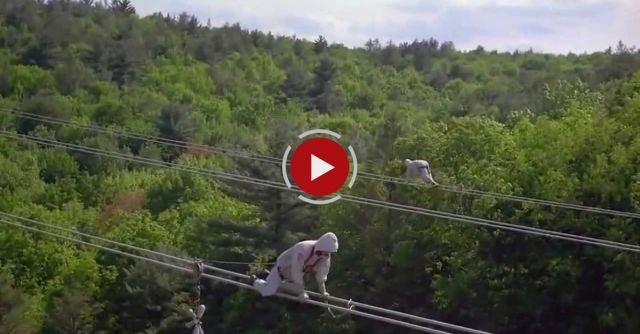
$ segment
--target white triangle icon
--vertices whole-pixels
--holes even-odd
[[[319,158],[312,154],[311,155],[311,181],[313,181],[317,178],[334,169],[334,167],[323,160]]]

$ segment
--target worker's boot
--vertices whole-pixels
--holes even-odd
[[[262,270],[264,271],[260,272],[255,275],[256,277],[261,279],[266,280],[267,276],[271,273],[270,272],[266,270]]]
[[[258,279],[266,280],[267,276],[271,273],[269,271],[265,270],[258,272],[249,276],[249,284],[251,284],[252,285],[255,280]]]

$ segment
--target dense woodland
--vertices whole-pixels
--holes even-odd
[[[640,52],[620,42],[611,49],[589,54],[552,55],[530,52],[458,51],[454,43],[427,38],[400,44],[373,39],[361,48],[348,48],[319,37],[313,41],[245,29],[237,24],[214,27],[188,14],[139,16],[129,1],[0,0],[0,126],[2,130],[39,136],[134,155],[266,179],[281,181],[279,166],[191,149],[180,149],[16,117],[6,111],[17,110],[71,121],[279,157],[299,132],[317,127],[338,131],[357,150],[362,168],[377,174],[403,176],[402,158],[429,159],[436,179],[443,184],[634,212],[640,212]],[[636,254],[343,202],[317,207],[301,203],[292,193],[18,141],[4,136],[0,138],[0,210],[140,246],[189,257],[261,263],[270,260],[293,243],[333,230],[340,239],[340,252],[334,259],[327,287],[331,294],[496,333],[640,333],[640,257]],[[179,272],[2,225],[0,229],[0,333],[187,333],[185,311],[192,301],[192,278]],[[640,245],[640,221],[452,193],[446,191],[360,179],[351,193],[359,196]],[[326,311],[203,280],[202,301],[208,308],[203,320],[205,333],[405,333],[403,329],[347,316],[332,318]],[[259,267],[225,265],[227,269],[247,272]]]

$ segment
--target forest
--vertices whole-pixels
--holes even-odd
[[[640,333],[640,254],[569,242],[342,201],[319,207],[299,201],[295,193],[17,140],[7,134],[30,135],[133,156],[281,182],[280,166],[227,154],[203,151],[198,144],[279,158],[300,132],[319,127],[338,132],[356,149],[362,171],[403,178],[403,159],[428,159],[436,180],[444,185],[640,213],[640,51],[620,41],[602,52],[557,55],[526,51],[457,50],[454,42],[425,37],[406,44],[372,38],[363,47],[348,47],[319,36],[313,40],[246,29],[236,22],[216,27],[189,14],[140,16],[129,0],[0,0],[0,211],[146,248],[204,260],[248,262],[244,264],[219,264],[221,268],[242,272],[259,270],[294,243],[332,231],[340,239],[340,250],[333,260],[326,288],[333,295],[499,334]],[[0,224],[0,334],[57,333],[189,333],[185,311],[192,303],[193,279],[187,274]],[[348,193],[362,197],[626,243],[640,245],[640,220],[456,193],[434,188],[360,179]],[[332,317],[326,310],[276,298],[263,298],[254,292],[203,279],[200,302],[208,307],[202,320],[205,333],[407,333],[406,329],[352,316]],[[193,143],[181,148],[27,118],[17,112]]]

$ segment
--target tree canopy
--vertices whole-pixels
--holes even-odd
[[[279,166],[203,150],[198,143],[278,157],[299,132],[318,127],[339,131],[358,153],[361,168],[373,173],[402,177],[402,159],[427,159],[441,184],[640,213],[640,52],[620,42],[615,48],[587,54],[552,55],[526,51],[457,50],[453,42],[429,38],[406,43],[381,42],[374,37],[361,48],[349,48],[320,37],[310,40],[245,29],[236,23],[213,28],[190,14],[139,16],[131,1],[7,0],[0,2],[0,116],[1,129],[166,162],[280,181]],[[640,258],[635,254],[502,231],[340,201],[324,208],[298,202],[295,194],[79,152],[19,142],[0,136],[0,210],[147,248],[207,259],[265,263],[299,240],[314,238],[329,230],[338,234],[341,252],[333,259],[327,289],[335,295],[496,333],[637,333],[640,329],[638,311]],[[188,319],[183,311],[190,305],[190,278],[184,274],[1,225],[0,232],[0,333],[180,333]],[[433,189],[359,179],[351,193],[365,197],[640,245],[640,225],[634,220],[445,192]],[[206,333],[402,333],[402,329],[351,317],[333,318],[321,309],[304,307],[206,281],[201,298],[208,309],[203,320]],[[18,117],[9,110],[194,143],[182,148]],[[248,265],[227,268],[247,272]]]

